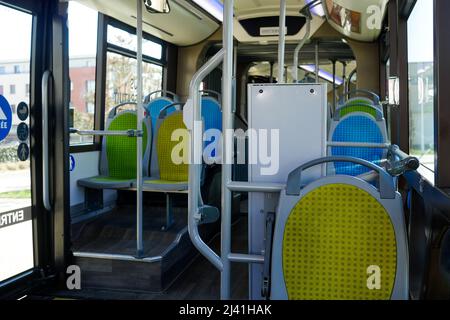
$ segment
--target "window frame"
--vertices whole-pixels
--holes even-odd
[[[98,16],[97,39],[96,74],[95,95],[94,126],[94,130],[104,130],[105,122],[106,79],[107,67],[107,53],[110,52],[122,55],[131,58],[136,58],[136,53],[132,51],[122,47],[108,43],[108,25],[125,31],[136,36],[136,28],[99,12]],[[162,55],[160,60],[143,54],[143,62],[154,64],[162,67],[162,89],[166,91],[167,83],[168,67],[167,63],[169,54],[168,50],[173,45],[148,33],[144,32],[142,38],[162,45]],[[74,145],[70,146],[70,153],[80,153],[97,151],[101,151],[102,145],[102,137],[98,136],[94,136],[93,143],[80,145]]]
[[[450,11],[450,2],[446,0],[433,0],[434,4],[434,94],[434,126],[435,156],[434,187],[441,189],[450,189],[450,168],[448,164],[450,160],[450,138],[447,132],[450,125],[450,92],[446,86],[450,81],[450,75],[447,71],[450,67],[450,43],[447,36],[450,25],[450,20],[447,15]],[[392,131],[391,142],[398,145],[402,150],[409,153],[409,99],[408,76],[408,63],[405,57],[407,53],[407,21],[416,3],[416,0],[392,0],[388,4],[389,36],[388,55],[390,59],[390,75],[400,77],[400,107],[393,108]]]

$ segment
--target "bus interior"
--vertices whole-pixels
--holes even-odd
[[[449,83],[450,41],[445,35],[450,25],[450,1],[438,0],[79,0],[0,0],[0,110],[0,298],[36,300],[68,299],[207,300],[444,300],[450,299],[450,139],[450,90],[445,86]]]

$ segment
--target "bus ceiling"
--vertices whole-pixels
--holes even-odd
[[[298,43],[306,34],[306,20],[299,11],[302,7],[315,3],[311,9],[312,17],[310,28],[310,36],[314,35],[326,21],[337,31],[351,39],[370,42],[377,39],[381,31],[381,24],[385,16],[388,0],[361,0],[357,1],[347,0],[286,0],[286,43]],[[215,33],[221,26],[223,18],[223,0],[143,0],[146,8],[143,13],[144,31],[164,40],[179,46],[189,46],[203,41]],[[234,36],[241,43],[267,44],[278,42],[279,28],[279,15],[280,9],[278,0],[237,0],[235,4],[234,25],[235,29]],[[136,10],[134,1],[84,0],[76,0],[102,13],[132,26],[136,26]]]

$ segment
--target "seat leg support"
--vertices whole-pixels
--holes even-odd
[[[166,193],[166,220],[165,224],[162,228],[163,231],[165,231],[169,229],[174,223],[173,218],[173,203],[171,195],[168,193]]]

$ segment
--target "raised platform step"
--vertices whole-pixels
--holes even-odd
[[[170,229],[162,232],[161,227],[164,223],[164,208],[144,209],[144,230],[143,234],[144,246],[144,254],[142,258],[136,258],[136,222],[134,206],[121,206],[106,214],[86,222],[74,225],[72,229],[73,241],[74,264],[78,265],[81,269],[82,277],[81,282],[83,288],[104,288],[118,290],[127,290],[151,292],[157,293],[166,290],[191,262],[198,253],[191,243],[186,227],[187,211],[183,208],[174,208],[174,223]],[[201,231],[204,239],[210,239],[218,230],[218,225],[204,225]]]

